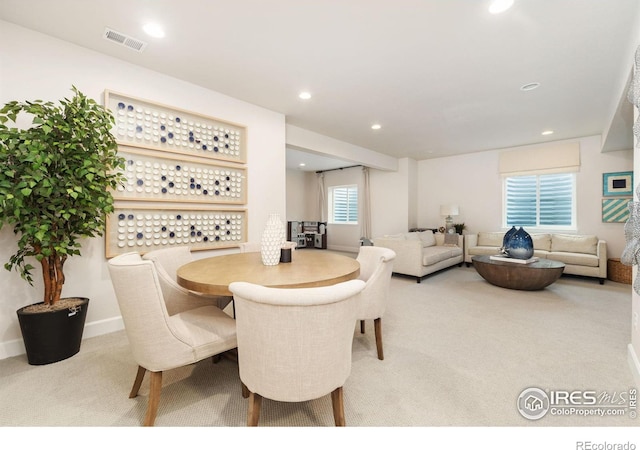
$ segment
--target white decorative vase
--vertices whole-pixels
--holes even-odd
[[[268,266],[277,265],[280,261],[281,249],[285,242],[285,225],[281,222],[279,214],[273,213],[269,215],[261,240],[261,256],[263,264]]]

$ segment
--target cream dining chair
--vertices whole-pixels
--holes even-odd
[[[172,315],[168,314],[156,269],[153,262],[142,259],[138,253],[128,253],[111,258],[108,263],[111,279],[119,306],[133,357],[138,365],[138,370],[129,398],[136,397],[146,372],[151,371],[149,400],[144,420],[144,426],[153,426],[157,414],[162,384],[162,375],[164,371],[192,364],[207,358],[237,347],[235,320],[215,306],[211,305],[186,310]]]
[[[360,330],[364,335],[365,329],[365,320],[373,319],[376,344],[378,359],[384,360],[382,337],[382,318],[386,308],[393,265],[396,254],[393,250],[387,248],[371,246],[361,246],[357,258],[360,265],[360,272],[359,279],[366,282],[366,287],[359,296],[357,317],[360,321]]]
[[[243,396],[249,397],[247,424],[254,427],[258,424],[262,398],[286,402],[301,402],[319,398],[331,393],[335,426],[345,426],[343,391],[343,385],[350,374],[354,324],[356,320],[356,295],[366,287],[362,280],[353,280],[326,287],[288,289],[266,287],[243,282],[230,283],[229,289],[234,295],[237,314],[238,360],[240,377],[243,387]]]
[[[177,282],[177,271],[179,267],[195,260],[194,259],[188,246],[176,246],[155,250],[144,254],[143,259],[152,261],[155,265],[158,276],[169,315],[173,315],[180,312],[197,307],[209,305],[214,305],[223,310],[232,300],[232,297],[218,296],[213,296],[191,291],[180,286]]]

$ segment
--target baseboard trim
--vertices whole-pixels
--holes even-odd
[[[121,316],[117,317],[93,322],[86,325],[83,334],[83,339],[89,338],[114,332],[124,329],[124,324]]]
[[[630,369],[632,373],[633,379],[634,379],[636,388],[640,389],[640,361],[634,348],[632,344],[630,343],[627,348],[628,350],[628,361]]]
[[[110,333],[124,329],[124,324],[121,317],[114,318],[97,321],[85,324],[83,335],[83,340],[94,337]],[[26,350],[22,338],[14,340],[0,343],[0,360],[25,354]]]

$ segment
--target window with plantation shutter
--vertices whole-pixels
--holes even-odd
[[[337,224],[358,224],[358,192],[357,185],[351,185],[349,186],[337,186],[329,188],[329,222]]]
[[[513,176],[504,178],[505,206],[505,226],[509,227],[514,226],[561,229],[575,229],[575,173],[553,173],[551,174]]]

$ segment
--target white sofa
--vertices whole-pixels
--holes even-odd
[[[531,235],[534,245],[534,256],[561,262],[565,264],[564,274],[570,274],[598,278],[601,285],[607,277],[607,248],[606,241],[599,239],[594,235],[579,235],[544,233],[532,234]],[[472,256],[479,255],[494,255],[499,253],[505,232],[480,232],[478,234],[465,234],[465,263],[469,266],[472,262]]]
[[[385,247],[394,251],[396,255],[393,266],[394,273],[412,276],[416,277],[418,284],[423,277],[434,272],[456,265],[462,266],[464,257],[463,252],[464,236],[455,234],[450,237],[455,243],[445,244],[445,235],[429,231],[411,232],[394,235],[387,235],[372,239],[374,246]]]

